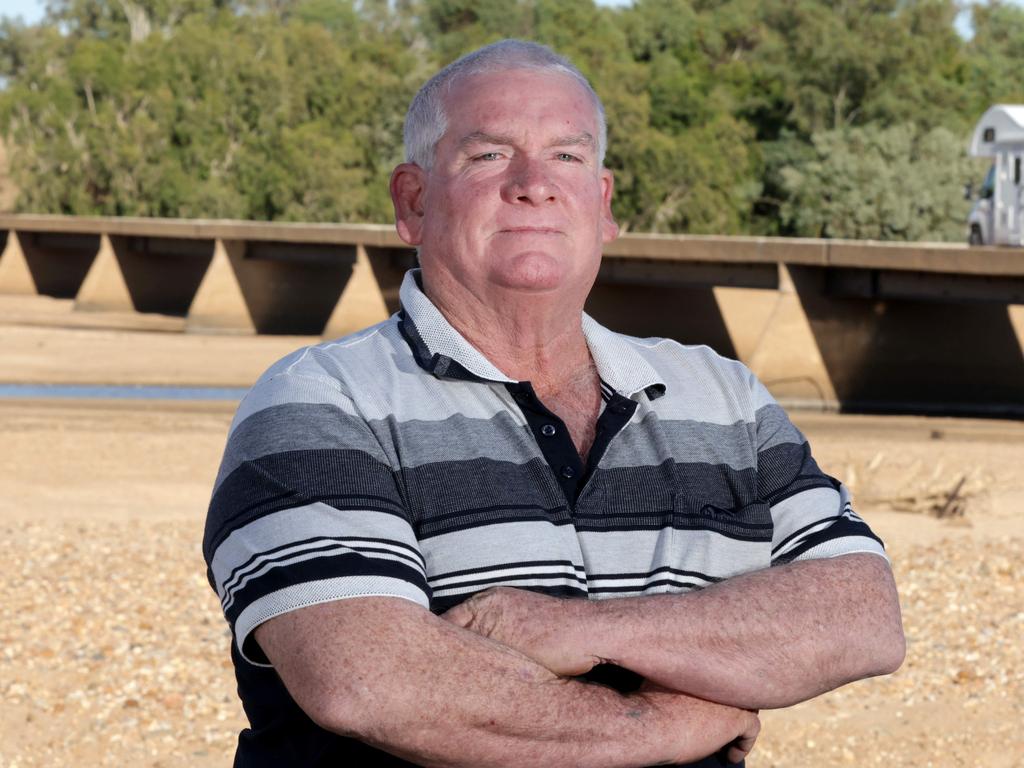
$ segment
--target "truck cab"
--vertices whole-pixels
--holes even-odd
[[[1024,245],[1024,186],[1022,182],[1022,165],[1024,161],[1024,105],[995,105],[988,109],[976,125],[968,153],[975,157],[991,157],[993,161],[968,218],[968,242],[972,245]]]

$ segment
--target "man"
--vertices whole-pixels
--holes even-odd
[[[390,182],[400,236],[418,249],[422,269],[405,276],[400,314],[353,336],[299,351],[272,366],[243,401],[235,418],[210,508],[203,550],[235,638],[232,649],[241,697],[252,726],[241,734],[235,765],[628,766],[743,760],[758,732],[757,708],[789,706],[855,679],[895,671],[905,652],[897,596],[880,542],[851,510],[845,488],[818,470],[801,435],[747,369],[704,348],[619,336],[582,314],[604,244],[618,234],[610,209],[613,179],[604,167],[604,110],[586,80],[566,61],[538,45],[505,40],[462,58],[427,83],[410,106],[405,135],[408,162],[396,167]]]

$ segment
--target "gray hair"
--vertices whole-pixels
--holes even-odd
[[[586,78],[568,59],[537,43],[512,39],[507,39],[483,47],[464,56],[451,63],[426,82],[413,99],[406,116],[403,134],[407,162],[414,163],[427,170],[432,167],[436,147],[447,128],[447,118],[443,102],[444,97],[460,79],[479,74],[516,70],[528,70],[559,73],[570,76],[584,88],[593,101],[598,124],[597,150],[599,167],[603,164],[607,141],[607,130],[605,112],[600,99]]]

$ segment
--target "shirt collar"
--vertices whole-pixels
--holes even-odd
[[[421,289],[419,268],[407,271],[400,289],[401,309],[399,327],[420,366],[437,377],[508,383],[518,383],[501,371],[455,329]],[[582,319],[582,328],[601,379],[619,393],[629,397],[643,390],[652,400],[664,393],[666,386],[653,367],[636,349],[629,339],[606,328],[584,312]]]

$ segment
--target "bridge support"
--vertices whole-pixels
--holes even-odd
[[[99,251],[88,273],[76,298],[74,308],[78,311],[131,311],[135,309],[123,274],[119,265],[113,241],[123,248],[123,238],[102,234]]]
[[[236,275],[236,271],[244,258],[245,241],[216,239],[213,257],[191,304],[187,317],[186,331],[198,332],[255,334],[257,329],[249,310]]]
[[[30,270],[21,243],[21,234],[11,229],[7,234],[6,245],[0,257],[0,294],[23,295],[36,295],[38,291]]]

